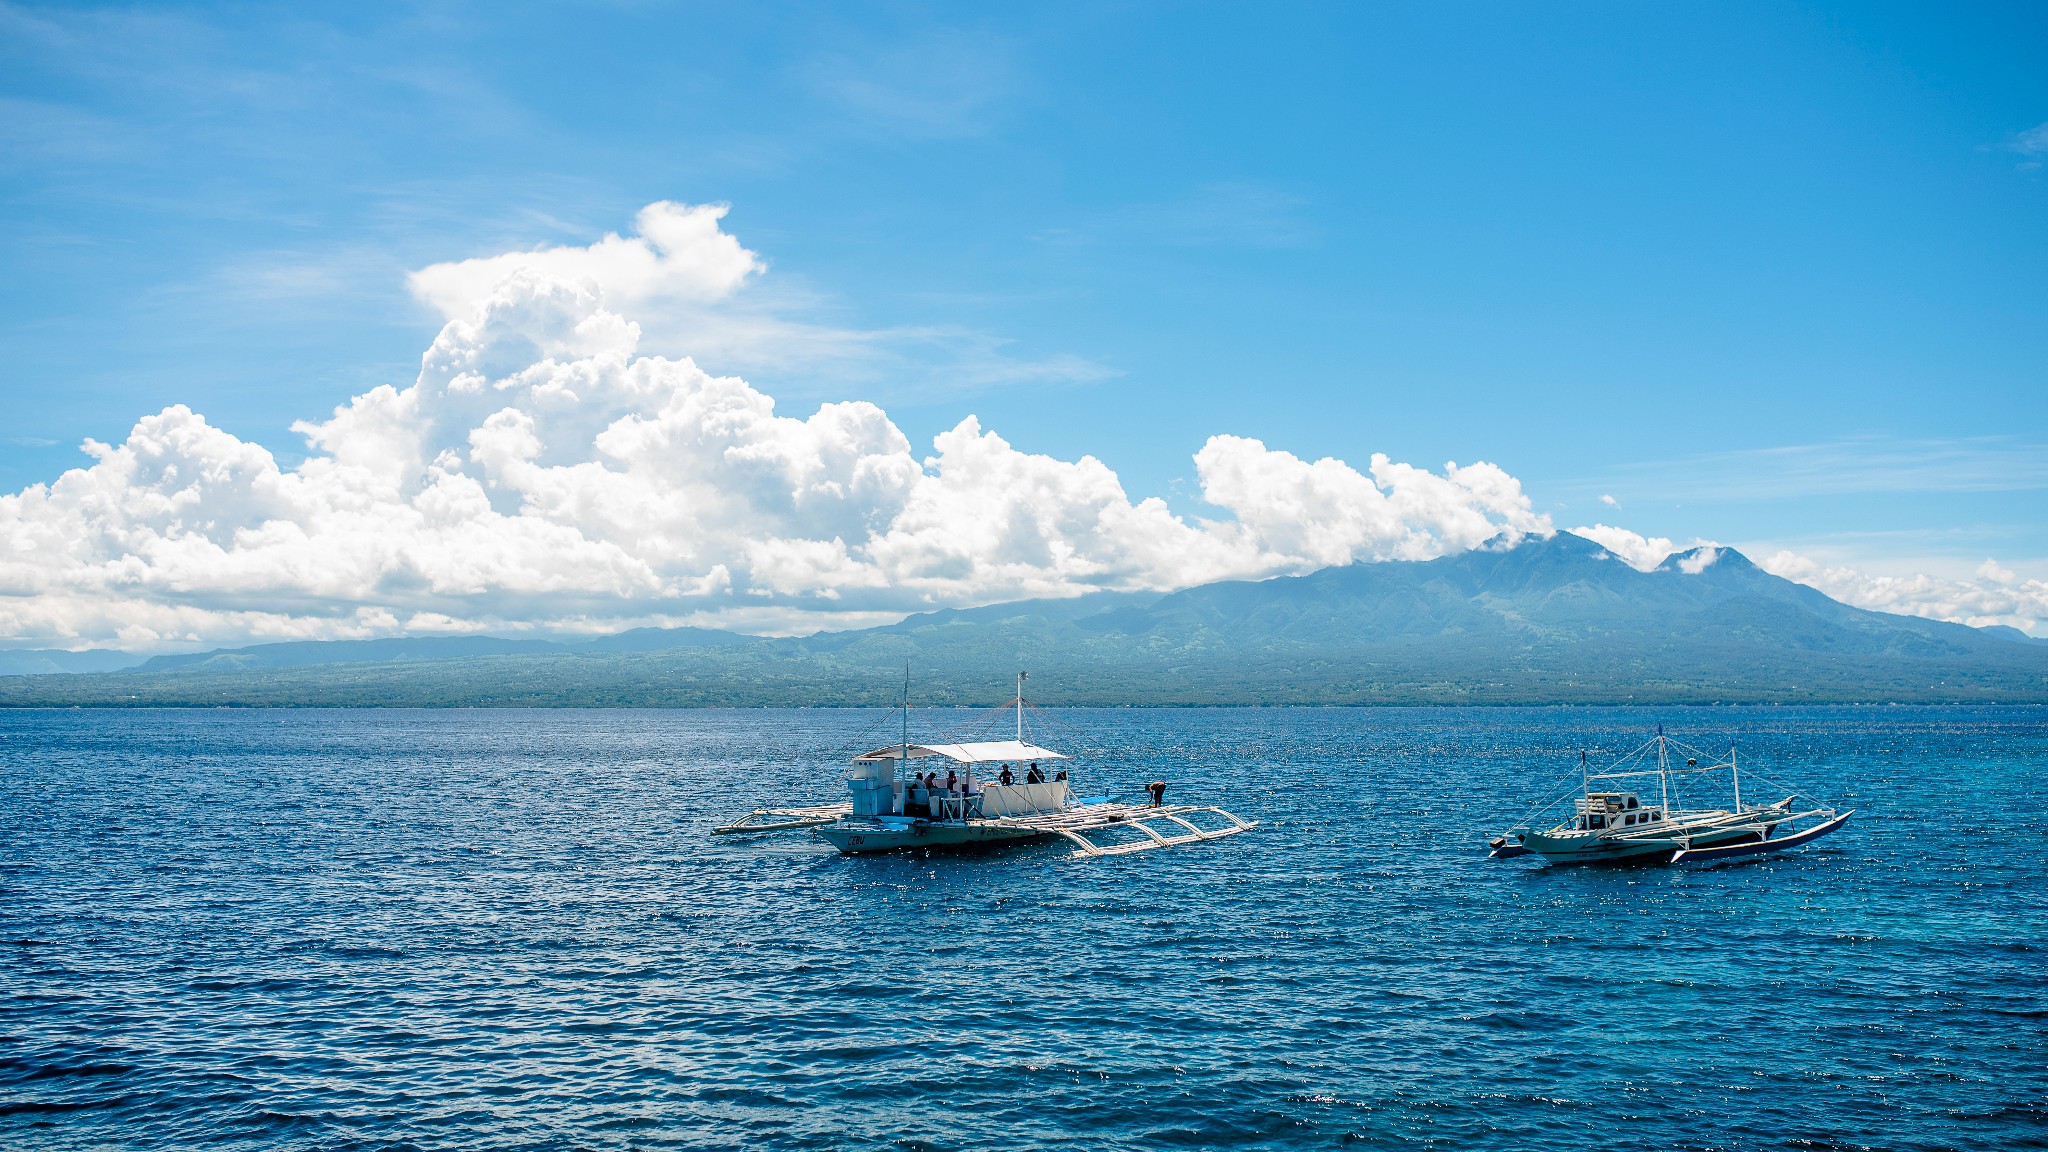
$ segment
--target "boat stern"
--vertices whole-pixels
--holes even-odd
[[[1489,859],[1508,859],[1530,854],[1533,850],[1525,846],[1525,842],[1532,830],[1526,826],[1518,826],[1489,842]]]
[[[887,818],[873,819],[851,818],[816,827],[815,833],[843,854],[883,852],[918,846],[924,842],[929,825],[928,821],[912,818]]]

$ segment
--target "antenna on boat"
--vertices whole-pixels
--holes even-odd
[[[1016,725],[1016,739],[1021,744],[1023,740],[1023,712],[1024,708],[1023,685],[1028,673],[1020,671],[1017,678]]]

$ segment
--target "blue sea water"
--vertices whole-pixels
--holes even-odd
[[[1258,830],[1204,845],[1093,860],[1055,843],[952,856],[840,857],[804,833],[745,841],[708,832],[762,800],[834,799],[845,750],[877,715],[850,711],[37,711],[0,713],[0,1145],[44,1149],[207,1147],[357,1149],[1426,1147],[1503,1149],[2048,1147],[2048,836],[2039,799],[2048,757],[2048,709],[1720,709],[1110,710],[1066,714],[1088,736],[1081,785],[1128,792],[1151,777],[1262,822]],[[1660,724],[1703,749],[1739,742],[1746,763],[1860,812],[1842,832],[1795,853],[1710,867],[1568,868],[1485,860],[1483,845],[1586,748],[1626,751]]]

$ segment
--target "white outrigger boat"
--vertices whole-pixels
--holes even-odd
[[[1073,792],[1067,754],[1025,740],[1024,674],[1018,674],[1018,696],[1003,709],[1016,708],[1015,734],[1013,739],[911,743],[906,699],[903,738],[896,744],[856,755],[849,776],[851,803],[785,808],[760,808],[714,831],[729,834],[808,828],[845,854],[974,846],[1062,837],[1086,856],[1108,856],[1211,840],[1257,827],[1217,806],[1164,804],[1164,783],[1149,785],[1150,803],[1118,803],[1104,796],[1081,800]],[[939,765],[949,783],[939,782]]]
[[[1575,791],[1538,805],[1522,823],[1489,842],[1490,858],[1501,860],[1535,853],[1550,863],[1693,863],[1778,852],[1804,845],[1840,827],[1855,811],[1839,812],[1829,806],[1801,804],[1797,793],[1770,805],[1745,805],[1741,796],[1741,773],[1732,747],[1726,760],[1701,764],[1707,755],[1665,736],[1660,725],[1657,736],[1601,772],[1589,772],[1583,752]],[[1688,809],[1674,806],[1674,776],[1728,772],[1734,799],[1729,809]],[[1639,791],[1614,790],[1610,782],[1657,777],[1656,798],[1644,798]],[[1529,819],[1563,806],[1570,799],[1571,810],[1554,826],[1539,832],[1529,826]],[[1673,767],[1673,748],[1685,756],[1683,767]]]

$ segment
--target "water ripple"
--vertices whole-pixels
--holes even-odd
[[[900,1149],[1278,1147],[1984,1149],[2048,1145],[2046,826],[2030,798],[2048,760],[2048,714],[2039,709],[1770,709],[1682,710],[1111,710],[1076,717],[1096,745],[1085,785],[1128,791],[1154,777],[1263,820],[1259,832],[1182,850],[1083,861],[1050,844],[951,857],[841,858],[802,836],[748,842],[709,836],[710,827],[762,800],[829,799],[840,745],[874,718],[855,712],[11,712],[0,722],[0,1142],[38,1148]],[[1745,758],[1863,811],[1845,831],[1802,852],[1704,869],[1581,870],[1486,862],[1477,847],[1583,747],[1621,749],[1658,721],[1703,747],[1739,738]]]

